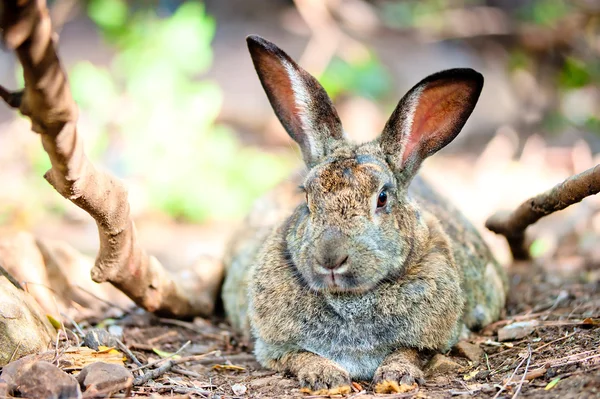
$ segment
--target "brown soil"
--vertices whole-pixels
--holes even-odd
[[[505,318],[468,339],[485,350],[485,356],[479,361],[472,362],[452,354],[447,355],[464,367],[452,373],[428,378],[426,384],[413,392],[393,395],[375,395],[369,381],[357,381],[356,391],[344,397],[358,398],[442,398],[461,396],[481,398],[496,397],[590,398],[600,396],[600,331],[597,319],[600,307],[600,284],[593,272],[581,270],[568,276],[542,270],[533,263],[512,266],[511,272],[512,288]],[[192,342],[182,352],[183,356],[218,351],[196,362],[180,365],[176,373],[172,371],[132,391],[139,397],[155,394],[218,398],[305,398],[328,397],[302,394],[295,380],[263,368],[254,360],[249,343],[241,341],[224,322],[199,320],[186,322],[157,319],[146,314],[129,316],[117,322],[125,328],[123,339],[142,363],[158,357],[151,351],[152,347],[171,352],[177,351],[188,339]],[[499,343],[497,333],[500,328],[517,321],[537,325],[529,335],[515,341]],[[558,379],[557,384],[550,388],[547,384]]]

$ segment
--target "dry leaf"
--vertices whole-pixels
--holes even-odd
[[[245,368],[241,366],[222,364],[217,364],[211,368],[217,371],[236,371],[238,372],[245,371]]]

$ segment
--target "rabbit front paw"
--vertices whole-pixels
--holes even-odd
[[[324,361],[317,365],[313,364],[303,367],[298,371],[297,376],[301,386],[301,391],[313,395],[332,395],[347,394],[351,392],[351,380],[348,372],[339,366],[323,359]]]
[[[375,386],[375,392],[384,394],[391,393],[402,393],[416,389],[418,384],[424,384],[423,372],[415,365],[409,362],[398,362],[398,361],[381,365],[377,370],[373,379],[373,382]]]

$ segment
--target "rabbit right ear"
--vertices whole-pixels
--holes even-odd
[[[314,77],[300,67],[284,52],[272,43],[256,35],[249,35],[246,40],[256,70],[262,85],[277,116],[289,135],[299,144],[306,164],[312,166],[325,156],[330,153],[338,141],[343,140],[343,133],[340,120],[327,93]]]
[[[418,170],[423,160],[448,144],[457,136],[471,114],[477,102],[483,86],[483,75],[471,69],[451,69],[428,76],[412,88],[401,100],[388,121],[379,140],[381,147],[387,155],[402,184],[407,185]]]

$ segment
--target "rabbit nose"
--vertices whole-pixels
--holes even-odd
[[[328,270],[334,270],[339,268],[345,264],[348,260],[348,254],[343,245],[343,238],[341,232],[337,230],[327,230],[322,236],[319,243],[316,256],[316,260],[319,265]]]
[[[341,255],[336,258],[332,257],[328,257],[325,262],[321,263],[321,265],[325,268],[329,270],[335,270],[339,268],[346,263],[348,259],[348,255]]]

